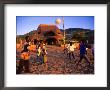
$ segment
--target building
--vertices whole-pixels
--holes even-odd
[[[51,25],[53,24],[49,25],[51,24],[40,24],[37,29],[33,36],[31,37],[34,39],[41,40],[45,42],[49,45],[58,44],[60,44],[63,39],[63,34],[60,30],[56,25]]]

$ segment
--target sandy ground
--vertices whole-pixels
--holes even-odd
[[[48,45],[47,48],[47,64],[40,64],[36,59],[36,52],[34,51],[31,52],[31,57],[29,61],[30,61],[30,73],[27,74],[94,74],[94,61],[93,59],[89,60],[91,61],[91,65],[89,67],[87,63],[84,59],[83,59],[81,63],[78,64],[80,65],[76,65],[76,62],[80,59],[79,54],[79,50],[75,49],[77,50],[74,51],[75,59],[70,60],[67,56],[65,53],[64,55],[63,48],[61,47]],[[19,66],[19,62],[20,58],[19,55],[20,50],[17,50],[17,54],[16,55],[17,58],[16,62],[17,66]],[[22,74],[25,74],[23,71]]]

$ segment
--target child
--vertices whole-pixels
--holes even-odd
[[[23,49],[20,56],[21,58],[19,64],[18,71],[17,69],[17,74],[20,74],[23,70],[23,65],[25,68],[25,73],[29,73],[29,62],[30,56],[28,48],[29,44],[29,36],[26,36],[25,39],[26,41],[24,45],[23,44]]]
[[[43,62],[45,65],[45,69],[46,71],[48,67],[47,64],[47,53],[46,49],[43,48],[42,50]]]
[[[67,55],[67,59],[69,56],[69,50],[68,50],[70,45],[68,44],[67,43],[64,53],[68,54]]]
[[[76,46],[72,45],[72,42],[70,42],[70,46],[68,47],[69,53],[69,57],[71,61],[71,57],[72,55],[75,60],[74,54],[74,51],[75,47]]]
[[[37,59],[41,64],[43,61],[42,56],[41,52],[42,54],[41,50],[42,51],[40,46],[38,46],[37,50],[36,54],[37,52]]]
[[[47,61],[47,53],[46,49],[42,49],[43,61],[45,64]]]
[[[94,59],[93,58],[93,56],[92,52],[93,54],[92,50],[91,45],[88,45],[87,54],[88,59],[89,58],[90,63],[91,61],[90,60]]]

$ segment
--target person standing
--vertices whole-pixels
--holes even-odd
[[[91,45],[88,45],[87,54],[87,55],[90,60],[93,59],[93,53]]]
[[[75,64],[77,65],[81,62],[83,58],[84,58],[89,65],[90,65],[89,59],[88,58],[86,54],[86,45],[84,41],[81,41],[80,44],[80,60]]]
[[[71,41],[70,44],[68,48],[69,52],[69,58],[71,61],[71,57],[72,55],[73,59],[75,59],[74,52],[75,46],[71,44],[73,43]]]
[[[21,52],[20,59],[21,57],[19,64],[17,72],[17,74],[21,74],[23,70],[23,65],[25,69],[25,71],[23,72],[28,73],[29,73],[29,62],[30,56],[28,48],[29,44],[29,36],[27,36],[26,35],[25,40],[26,41],[23,46],[23,50]]]
[[[69,56],[69,50],[70,44],[67,44],[66,47],[65,51],[68,59]]]
[[[92,53],[94,57],[94,45],[92,45]]]
[[[42,52],[41,50],[42,54],[42,56],[44,67],[45,65],[45,70],[49,69],[48,68],[47,61],[47,53],[46,44],[43,42],[41,46],[42,48],[41,47]]]

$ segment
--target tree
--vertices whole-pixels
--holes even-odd
[[[75,31],[77,32],[73,32],[72,40],[73,39],[75,39],[79,41],[82,40],[86,40],[87,36],[86,37],[85,32],[79,31]]]

